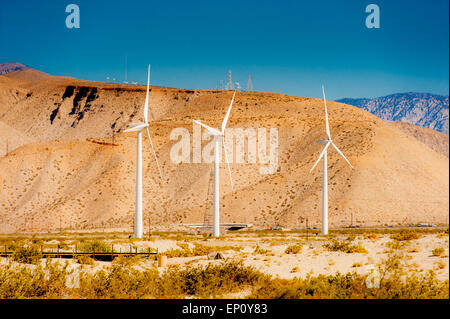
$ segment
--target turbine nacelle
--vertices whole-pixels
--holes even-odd
[[[318,140],[317,143],[320,144],[325,145],[318,159],[314,165],[311,169],[310,172],[312,172],[319,162],[322,159],[326,152],[329,146],[332,145],[335,149],[344,159],[349,165],[353,168],[352,164],[351,164],[339,148],[333,143],[329,126],[328,117],[327,107],[325,93],[323,85],[322,87],[324,104],[325,112],[325,124],[326,132],[328,139],[329,140]]]
[[[236,91],[235,90],[228,109],[224,119],[222,123],[221,128],[220,130],[211,127],[205,124],[198,120],[193,120],[193,122],[203,127],[207,130],[208,134],[208,137],[214,136],[215,139],[220,137],[222,140],[222,145],[224,149],[225,158],[228,168],[232,190],[234,189],[231,173],[231,171],[225,146],[225,141],[224,139],[226,127],[230,114],[235,97],[236,93]],[[218,143],[218,138],[217,141]]]
[[[143,130],[144,128],[148,127],[148,124],[146,123],[131,123],[133,124],[129,124],[129,128],[123,131],[126,132],[131,132]]]

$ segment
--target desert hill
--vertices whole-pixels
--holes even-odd
[[[144,86],[102,83],[50,76],[34,82],[20,76],[9,77],[0,76],[0,123],[24,134],[23,143],[6,156],[0,157],[0,232],[32,229],[58,229],[61,218],[62,228],[81,229],[106,227],[131,229],[134,215],[136,133],[122,133],[129,123],[143,121]],[[328,156],[329,178],[330,227],[349,225],[352,213],[355,222],[364,225],[406,224],[412,222],[447,223],[449,201],[449,178],[448,157],[424,143],[423,138],[411,131],[398,127],[356,107],[330,101],[328,106],[332,138],[354,166],[353,170],[331,149]],[[268,166],[257,159],[255,163],[232,163],[231,168],[235,187],[232,193],[226,166],[221,164],[221,188],[222,222],[252,222],[257,228],[277,224],[289,227],[304,226],[303,220],[308,217],[310,225],[320,226],[322,165],[308,173],[322,149],[315,141],[325,137],[323,100],[272,93],[239,91],[236,96],[228,127],[247,129],[267,128],[267,144],[270,128],[278,128],[278,163],[274,174],[261,175],[260,168]],[[208,192],[212,163],[173,163],[170,156],[172,148],[180,140],[170,140],[175,128],[186,128],[190,134],[190,145],[192,149],[193,119],[198,119],[211,126],[220,126],[233,92],[152,87],[150,98],[151,135],[159,157],[164,180],[160,180],[148,141],[143,136],[144,176],[144,219],[153,225],[203,222],[205,213],[211,214],[211,196]],[[427,140],[433,140],[433,132],[427,132]]]
[[[437,152],[449,157],[449,135],[441,133],[429,128],[418,126],[404,122],[392,122],[392,126],[393,125],[398,128],[422,142]]]

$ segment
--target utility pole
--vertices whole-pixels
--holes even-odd
[[[308,217],[306,217],[306,241],[308,241]]]
[[[150,239],[151,234],[150,229],[150,215],[149,213],[148,222],[148,236]]]

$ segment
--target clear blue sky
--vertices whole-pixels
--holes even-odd
[[[51,74],[72,76],[82,79],[105,81],[107,76],[123,81],[125,76],[125,55],[128,60],[128,80],[145,83],[147,63],[152,63],[152,82],[156,85],[185,88],[214,89],[220,80],[226,81],[227,70],[233,70],[233,80],[238,80],[245,88],[251,72],[255,90],[286,93],[291,95],[321,97],[321,84],[325,84],[328,99],[338,99],[344,97],[373,97],[399,92],[425,92],[448,95],[449,87],[449,0],[376,0],[362,1],[352,0],[294,1],[236,0],[206,1],[144,0],[24,0],[20,1],[0,0],[0,62],[19,62]],[[79,4],[81,12],[81,29],[67,29],[65,6],[71,3]],[[365,27],[366,5],[376,3],[381,11],[381,29],[369,29]]]

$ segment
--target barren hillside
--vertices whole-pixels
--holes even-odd
[[[31,81],[24,75],[12,78],[0,77],[0,131],[22,132],[21,145],[7,156],[0,150],[0,226],[0,232],[30,229],[57,229],[60,225],[65,228],[80,229],[107,227],[131,229],[134,215],[136,133],[121,133],[130,122],[142,121],[146,87],[82,81],[68,78],[46,77],[38,81]],[[333,139],[355,167],[351,169],[333,150],[329,151],[329,179],[330,227],[349,225],[351,213],[355,222],[364,225],[378,225],[417,222],[447,223],[449,196],[449,158],[427,146],[415,136],[356,107],[329,101],[329,117]],[[237,163],[233,156],[231,167],[235,188],[232,193],[226,166],[221,164],[221,201],[223,222],[249,222],[260,228],[278,224],[290,227],[304,226],[303,220],[307,216],[311,225],[320,226],[322,165],[308,173],[322,149],[316,140],[325,138],[323,100],[271,93],[237,92],[228,127],[245,129],[278,128],[278,165],[274,174],[261,174],[260,167],[267,167],[256,156],[256,163]],[[173,163],[169,154],[179,139],[170,140],[175,128],[186,128],[190,134],[190,146],[192,150],[193,118],[212,126],[220,126],[233,92],[187,90],[152,87],[150,98],[150,118],[153,122],[150,131],[160,159],[164,180],[160,180],[149,144],[144,135],[144,220],[153,224],[203,223],[204,213],[211,214],[211,203],[208,191],[212,163],[192,163],[192,151],[189,157],[190,163]],[[202,143],[207,154],[209,140]],[[240,146],[238,142],[233,149],[234,156]],[[1,136],[0,147],[5,144]]]

